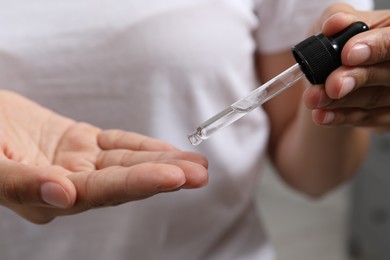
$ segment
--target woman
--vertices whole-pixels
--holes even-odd
[[[24,3],[17,1],[5,4],[0,13],[0,24],[14,29],[0,31],[0,48],[2,52],[0,80],[2,86],[22,94],[66,116],[104,128],[118,128],[155,137],[186,150],[193,150],[185,136],[201,122],[251,91],[259,85],[258,76],[263,83],[293,63],[289,48],[306,37],[307,28],[331,1],[291,0],[236,1],[232,0],[124,1],[89,1],[67,2],[43,1]],[[364,156],[368,140],[366,131],[355,128],[326,129],[313,123],[310,110],[300,100],[304,88],[295,86],[197,147],[197,151],[209,157],[210,184],[201,190],[188,190],[155,196],[146,200],[57,219],[44,226],[35,226],[14,217],[13,213],[2,210],[2,235],[7,238],[1,245],[2,256],[7,259],[128,259],[274,259],[274,255],[256,211],[254,200],[254,192],[264,158],[270,156],[280,175],[288,184],[306,194],[316,197],[322,195],[350,177]],[[44,211],[41,217],[49,220],[57,215],[71,214],[74,206],[70,201],[64,210]],[[370,9],[372,2],[366,0],[346,1],[361,9]],[[196,178],[189,187],[198,187],[206,182],[203,173],[200,179]],[[206,167],[206,163],[197,157],[193,160],[184,157],[189,161]],[[101,198],[90,207],[106,205]],[[76,191],[76,203],[78,198],[82,188]],[[187,177],[196,176],[193,170]]]

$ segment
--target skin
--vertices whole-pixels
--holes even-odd
[[[14,211],[31,222],[46,223],[58,216],[75,214],[92,208],[115,205],[152,196],[161,192],[174,191],[183,188],[196,188],[207,184],[207,161],[202,155],[180,151],[166,143],[133,133],[116,130],[104,131],[93,126],[63,117],[11,92],[0,91],[0,181],[0,204]],[[363,160],[369,141],[367,130],[354,127],[334,127],[330,126],[365,125],[386,128],[390,121],[386,113],[388,105],[387,87],[389,83],[388,68],[389,50],[388,12],[358,12],[348,5],[337,4],[327,9],[314,26],[311,34],[322,30],[327,36],[336,33],[354,21],[363,20],[373,29],[352,38],[343,49],[343,66],[328,77],[325,86],[310,86],[305,80],[266,103],[264,107],[269,117],[271,128],[268,152],[280,176],[292,187],[312,197],[319,197],[350,178]],[[289,50],[273,54],[258,54],[256,58],[259,65],[258,74],[263,83],[295,63]],[[362,55],[350,54],[356,42],[369,45],[370,54],[366,61],[358,61]],[[356,85],[348,91],[341,83],[346,74],[355,78]]]
[[[184,188],[197,188],[207,184],[207,160],[199,154],[181,151],[166,143],[134,133],[117,130],[104,131],[91,125],[71,120],[46,109],[14,93],[4,91],[0,92],[0,204],[14,211],[29,221],[36,223],[46,223],[58,216],[74,214],[93,208],[116,205],[149,197],[162,192],[175,191]]]
[[[390,117],[370,107],[385,103],[389,98],[381,96],[384,92],[383,87],[389,84],[387,53],[384,49],[389,47],[387,21],[388,12],[358,12],[348,5],[336,4],[328,8],[313,26],[310,35],[322,30],[324,34],[331,35],[341,30],[354,21],[361,20],[367,23],[372,29],[379,28],[354,37],[349,41],[343,50],[342,59],[344,64],[349,64],[333,72],[327,80],[325,86],[312,86],[305,80],[301,80],[299,84],[289,89],[263,105],[269,116],[271,125],[271,133],[269,145],[269,155],[282,179],[293,188],[303,193],[316,198],[324,195],[353,176],[363,160],[369,144],[369,130],[358,127],[328,127],[332,126],[358,126],[362,125],[381,126],[382,122],[372,119],[377,117],[382,119]],[[259,66],[258,75],[263,83],[295,63],[290,51],[271,54],[261,54],[257,56]],[[345,90],[341,90],[340,83],[345,73],[353,74],[359,83],[354,92],[358,93],[347,98]],[[353,44],[367,42],[372,50],[371,55],[366,61],[360,63],[356,54],[350,54]],[[370,115],[368,120],[362,115],[362,111],[366,113],[368,108]],[[346,104],[352,104],[354,109],[345,109]],[[371,87],[380,84],[381,90]],[[335,116],[327,114],[331,110]],[[367,97],[367,91],[372,94]],[[378,90],[381,98],[378,99]],[[387,109],[386,106],[380,109]]]
[[[321,17],[318,25],[322,24],[322,31],[327,35],[332,35],[351,23],[359,20],[364,22],[370,27],[369,31],[357,35],[350,39],[344,47],[342,53],[342,60],[343,66],[333,72],[327,79],[325,86],[316,86],[305,90],[304,101],[307,107],[313,110],[313,120],[320,125],[332,126],[358,126],[375,127],[377,131],[387,132],[390,128],[390,14],[390,10],[381,10],[369,12],[360,12],[345,4],[337,4],[327,9]]]

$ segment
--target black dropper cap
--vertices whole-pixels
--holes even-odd
[[[354,36],[359,33],[369,30],[369,28],[364,22],[355,22],[338,33],[330,37],[327,37],[322,34],[315,35],[308,38],[298,44],[292,48],[292,52],[297,62],[308,79],[313,85],[318,84],[323,84],[330,73],[340,66],[341,66],[341,51],[347,41]]]

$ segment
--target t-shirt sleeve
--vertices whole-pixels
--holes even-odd
[[[337,2],[343,2],[348,3],[360,10],[369,10],[373,8],[373,4],[372,0],[299,0],[260,0],[256,7],[256,14],[258,15],[259,25],[255,33],[255,37],[257,42],[257,49],[263,53],[272,53],[290,49],[292,46],[306,38],[309,28],[320,15],[325,8],[331,4]]]

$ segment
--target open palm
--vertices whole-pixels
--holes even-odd
[[[180,151],[169,144],[134,133],[117,130],[103,130],[85,123],[79,123],[59,115],[11,92],[0,91],[0,204],[11,209],[30,221],[37,223],[45,223],[60,215],[74,214],[92,208],[119,204],[148,197],[161,192],[172,191],[182,188],[194,188],[202,186],[207,183],[207,160],[198,154]]]

